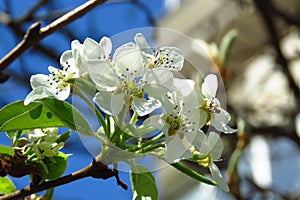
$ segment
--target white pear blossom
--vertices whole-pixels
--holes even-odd
[[[211,59],[215,62],[217,62],[219,59],[219,50],[216,44],[217,43],[207,43],[206,41],[199,39],[195,39],[191,46],[194,51],[195,52],[202,56],[206,58],[210,58]]]
[[[124,109],[124,105],[130,105],[133,110],[140,116],[148,114],[161,106],[160,102],[149,94],[146,100],[144,96],[144,86],[149,84],[156,83],[163,85],[172,85],[173,81],[173,76],[171,72],[167,70],[161,69],[145,70],[141,53],[134,43],[127,43],[116,50],[113,57],[112,62],[108,62],[99,60],[89,60],[87,63],[87,68],[90,76],[99,91],[95,96],[94,100],[101,109],[106,113],[110,115],[117,116]]]
[[[146,65],[146,68],[150,69],[155,68],[163,68],[168,69],[174,71],[179,71],[182,69],[184,61],[184,57],[182,53],[178,48],[174,47],[166,47],[158,48],[154,50],[150,47],[142,33],[137,33],[134,39],[136,43],[143,53],[144,57],[144,61]]]
[[[37,157],[37,159],[42,159],[42,157],[51,157],[56,155],[60,149],[64,146],[64,142],[61,142],[57,143],[56,141],[58,137],[58,128],[46,128],[42,129],[35,129],[27,133],[26,134],[27,139],[33,143],[29,144],[34,148],[34,151]]]
[[[196,135],[193,142],[194,146],[194,147],[189,150],[193,153],[192,159],[191,157],[190,160],[195,161],[202,166],[205,167],[209,168],[213,180],[217,182],[220,188],[227,192],[230,190],[229,189],[226,183],[222,178],[221,172],[217,166],[214,162],[215,161],[219,161],[221,157],[223,149],[223,145],[222,141],[220,137],[217,133],[211,131],[207,137],[202,131],[199,131]]]
[[[198,101],[200,100],[198,95],[195,94],[195,91],[190,93],[188,96],[184,96],[179,92],[170,92],[169,88],[161,89],[160,90],[155,97],[159,99],[162,103],[163,114],[159,115],[154,115],[150,117],[144,122],[143,126],[151,126],[156,128],[162,131],[166,136],[166,149],[164,155],[165,160],[171,163],[175,162],[185,157],[184,153],[185,154],[190,147],[196,132],[205,125],[206,119],[202,117],[197,109]],[[146,88],[145,90],[147,91],[150,89]]]
[[[237,131],[226,124],[230,121],[231,117],[230,114],[221,107],[220,101],[216,98],[216,94],[218,87],[217,75],[210,74],[206,76],[202,85],[202,93],[204,97],[204,102],[205,103],[200,106],[200,110],[202,110],[206,111],[207,117],[207,121],[214,127],[219,131],[221,131],[225,133],[233,133]]]
[[[56,68],[51,66],[48,67],[48,69],[51,74],[48,75],[40,74],[35,75],[31,76],[30,83],[33,90],[28,94],[24,101],[24,105],[27,105],[32,102],[38,99],[40,99],[48,97],[53,97],[59,100],[65,100],[69,97],[71,89],[70,83],[66,81],[72,78],[78,78],[79,76],[79,69],[74,66],[73,66],[67,62],[66,61],[65,65],[62,65],[62,70]]]
[[[110,60],[112,45],[111,40],[107,37],[102,37],[102,38],[99,43],[90,38],[86,38],[82,45],[78,40],[76,40],[72,41],[71,46],[71,50],[68,50],[63,53],[60,60],[61,65],[63,65],[66,63],[70,63],[79,69],[79,74],[82,75],[87,72],[86,66],[86,61],[96,59],[108,61]]]

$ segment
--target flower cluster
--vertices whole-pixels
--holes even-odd
[[[106,125],[103,117],[98,115],[102,125],[97,134],[103,136],[108,143],[113,144],[128,152],[141,152],[145,154],[154,152],[169,163],[175,163],[183,159],[187,159],[196,162],[200,165],[209,168],[212,174],[212,178],[219,184],[222,189],[229,190],[222,178],[221,174],[214,162],[220,158],[223,148],[219,135],[213,131],[205,135],[201,129],[205,126],[211,125],[218,131],[226,133],[236,132],[226,124],[230,121],[230,115],[222,107],[216,95],[218,87],[217,76],[212,74],[205,76],[201,91],[197,90],[193,80],[174,77],[175,72],[179,72],[184,66],[184,55],[177,47],[170,47],[151,48],[142,34],[138,33],[134,38],[134,42],[125,43],[112,52],[112,41],[104,36],[99,43],[89,38],[82,44],[76,40],[72,42],[72,49],[65,52],[61,57],[62,70],[49,66],[50,75],[43,75],[39,74],[31,77],[32,92],[26,98],[24,104],[26,105],[33,101],[47,97],[53,97],[63,101],[69,97],[71,90],[76,84],[76,79],[82,79],[93,84],[96,89],[95,95],[91,97],[103,113],[110,123]],[[159,138],[157,135],[145,143],[143,139],[145,134],[154,130],[159,131]],[[129,143],[135,138],[139,141],[135,144]],[[49,147],[45,154],[51,154]],[[45,144],[40,144],[40,148],[44,148]],[[30,139],[36,136],[31,134]],[[60,148],[59,143],[55,148]],[[75,82],[69,81],[75,79]]]

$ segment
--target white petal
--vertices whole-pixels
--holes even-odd
[[[42,87],[38,87],[32,90],[27,96],[24,101],[24,105],[27,105],[32,102],[38,99],[40,99],[48,97],[52,95],[52,93],[50,93],[47,89],[47,88],[40,86]]]
[[[148,84],[144,86],[144,91],[150,96],[161,101],[162,105],[162,109],[164,110],[164,113],[170,114],[173,112],[174,108],[174,103],[172,100],[177,99],[176,94],[174,93],[172,93],[171,89],[159,84]],[[173,96],[173,97],[171,101],[166,95],[167,94],[169,94]],[[179,105],[181,105],[180,103]]]
[[[59,74],[59,73],[61,70],[52,66],[50,66],[49,65],[48,70],[50,73]]]
[[[174,47],[164,47],[160,49],[160,54],[161,52],[162,57],[167,57],[168,59],[168,63],[164,63],[164,66],[161,67],[167,68],[173,71],[179,71],[182,69],[184,61],[184,57],[181,51],[178,49]]]
[[[97,42],[90,38],[86,38],[83,44],[83,55],[82,55],[85,59],[85,60],[102,59],[105,54],[105,53],[101,46]]]
[[[125,48],[118,49],[114,55],[114,59],[113,60],[115,64],[115,69],[117,74],[120,78],[128,80],[133,80],[136,78],[143,76],[145,72],[143,62],[143,58],[141,52],[137,48],[133,47],[123,47]]]
[[[230,114],[226,111],[224,109],[220,108],[220,113],[214,113],[211,121],[211,125],[215,127],[218,131],[221,131],[225,133],[232,133],[236,132],[236,129],[233,129],[226,124],[230,121]]]
[[[174,137],[168,139],[168,142],[167,140],[164,156],[165,160],[170,163],[174,163],[180,160],[181,155],[186,151],[185,147],[182,144],[181,139],[177,133]]]
[[[151,56],[153,55],[153,51],[147,42],[143,34],[139,33],[137,33],[134,38],[135,41],[138,46],[141,50],[142,51],[147,55],[145,56]]]
[[[148,84],[153,83],[161,84],[162,86],[166,86],[170,88],[172,88],[173,84],[173,74],[169,70],[158,68],[153,68],[155,69],[147,70],[147,71],[144,76],[143,79],[144,82],[145,80]]]
[[[124,101],[125,95],[122,93],[118,94],[114,94],[113,92],[112,97],[112,103],[113,107],[112,108],[112,112],[113,116],[118,116],[122,110],[124,106]]]
[[[63,89],[63,90],[56,92],[58,93],[53,93],[53,96],[57,99],[62,101],[67,99],[69,97],[71,89],[69,84],[64,88]],[[51,89],[50,93],[52,91]]]
[[[48,80],[50,79],[49,76],[42,74],[35,74],[37,75],[32,75],[30,79],[30,82],[32,89],[36,89],[35,88],[43,86],[44,87],[51,87]]]
[[[186,138],[181,139],[178,133],[175,136],[167,138],[166,141],[166,148],[165,152],[164,157],[167,162],[172,163],[179,161],[183,156],[190,147],[191,149],[191,145],[184,139]]]
[[[192,80],[188,79],[183,79],[175,78],[174,76],[174,81],[173,83],[175,87],[176,88],[181,92],[183,96],[187,96],[193,91],[195,84],[196,83]]]
[[[218,134],[214,132],[210,132],[208,137],[207,140],[210,151],[210,155],[212,160],[217,160],[221,157],[223,150],[223,143]]]
[[[106,57],[106,59],[110,56],[112,49],[112,43],[110,39],[111,38],[106,37],[102,37],[102,39],[100,41],[100,45],[103,49]]]
[[[150,113],[156,109],[161,107],[161,103],[157,99],[153,99],[153,98],[147,100],[143,98],[138,98],[136,97],[133,99],[132,108],[139,116],[144,116]]]
[[[96,85],[97,89],[98,89],[102,91],[113,91],[116,87],[118,83],[118,77],[112,68],[112,67],[108,62],[97,60],[91,60],[87,62],[87,69],[91,78]]]
[[[111,92],[107,92],[101,91],[102,92],[98,92],[93,99],[95,103],[99,106],[101,110],[107,114],[114,116],[117,116],[120,112],[122,110],[124,97],[123,95],[116,95]]]
[[[71,46],[73,58],[74,65],[79,69],[80,76],[81,75],[87,72],[84,65],[84,60],[85,60],[83,56],[83,44],[79,44],[81,43],[77,40],[75,40],[71,42]]]
[[[202,85],[202,94],[207,98],[215,97],[216,95],[217,90],[218,86],[217,76],[213,74],[210,74],[206,76]]]
[[[229,192],[229,188],[227,184],[222,178],[221,172],[220,171],[218,167],[213,163],[212,162],[209,168],[211,172],[212,178],[213,180],[217,182],[219,187],[223,190],[227,192]]]
[[[205,146],[207,144],[205,144],[207,140],[206,140],[207,138],[204,132],[200,130],[196,133],[194,140],[193,139],[193,144],[197,150],[198,150],[202,153],[204,153],[206,152],[202,152],[200,149],[204,147],[202,147],[204,143]]]
[[[149,117],[143,122],[143,126],[147,127],[151,127],[151,126],[159,130],[162,130],[166,123],[165,122],[161,117],[160,115],[154,115]]]
[[[60,65],[63,67],[61,68],[65,68],[68,67],[68,63],[71,67],[75,67],[75,62],[73,56],[72,50],[68,50],[66,51],[61,55],[60,60]]]

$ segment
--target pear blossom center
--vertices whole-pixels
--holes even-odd
[[[72,78],[76,78],[78,75],[78,71],[72,69],[72,68],[68,62],[66,62],[66,66],[63,66],[63,70],[56,69],[52,69],[51,72],[52,73],[47,76],[49,77],[47,80],[51,86],[54,86],[56,91],[56,95],[64,90],[69,84],[67,81]]]
[[[115,93],[117,93],[121,92],[127,95],[132,96],[136,96],[142,98],[143,96],[143,92],[142,85],[139,83],[133,80],[119,80],[119,86],[115,91]]]
[[[219,110],[220,104],[220,103],[218,99],[214,97],[210,97],[212,98],[204,98],[204,104],[201,108],[206,110],[211,113],[220,113],[220,108]]]
[[[148,69],[157,68],[161,66],[164,66],[166,68],[174,68],[172,65],[174,61],[169,59],[169,53],[167,53],[162,50],[158,47],[153,53],[154,57],[150,57],[147,59],[151,62],[147,66]]]

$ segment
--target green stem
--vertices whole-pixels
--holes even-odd
[[[150,140],[146,141],[146,142],[141,144],[140,146],[136,146],[132,148],[127,149],[131,152],[138,152],[142,149],[144,149],[153,144],[159,140],[165,137],[164,133],[160,133],[160,134]],[[143,150],[142,152],[144,152]]]
[[[135,112],[134,112],[132,117],[129,123],[130,125],[134,125],[137,121],[138,117],[138,114]]]
[[[183,173],[201,182],[211,185],[217,186],[218,184],[214,181],[207,179],[203,176],[195,171],[187,167],[180,162],[176,162],[178,163],[172,163],[171,166],[172,166]]]
[[[165,142],[161,143],[159,143],[146,147],[141,149],[135,152],[138,153],[144,153],[154,150],[158,148],[163,147],[165,146]]]

